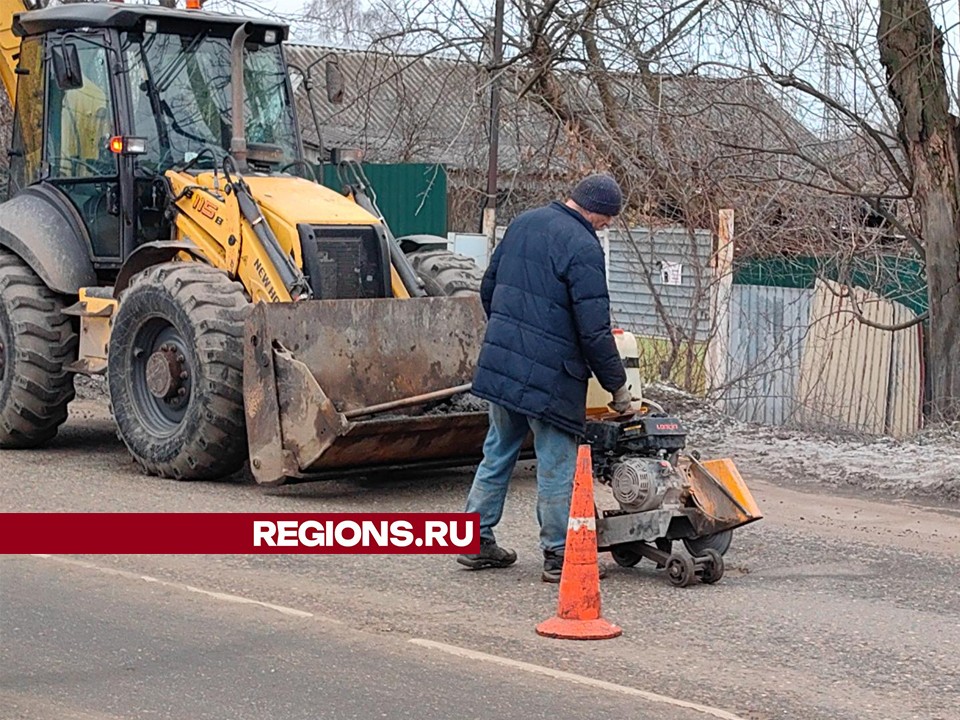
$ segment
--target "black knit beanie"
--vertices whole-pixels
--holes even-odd
[[[604,174],[593,174],[580,181],[571,193],[570,198],[586,211],[613,217],[620,213],[622,202],[622,194],[619,185],[612,176]]]

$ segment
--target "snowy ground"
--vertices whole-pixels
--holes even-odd
[[[660,403],[669,411],[682,419],[689,429],[688,448],[699,448],[706,456],[725,456],[734,459],[747,482],[754,476],[780,484],[820,483],[840,488],[847,487],[864,489],[900,496],[910,496],[960,504],[960,427],[931,428],[910,439],[900,441],[889,438],[866,439],[792,429],[747,424],[725,415],[699,399],[663,385],[653,385],[645,389],[646,396]]]

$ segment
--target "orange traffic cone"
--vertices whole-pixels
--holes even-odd
[[[565,639],[610,639],[621,635],[622,629],[601,617],[600,587],[593,491],[591,454],[589,445],[581,445],[579,449],[559,592],[557,615],[536,626],[537,633],[544,636]]]

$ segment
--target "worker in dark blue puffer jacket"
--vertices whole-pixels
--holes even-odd
[[[473,569],[511,566],[517,553],[497,545],[492,531],[501,518],[509,481],[524,439],[533,430],[537,458],[538,498],[537,502],[544,581],[559,583],[578,446],[585,428],[586,392],[591,369],[602,386],[615,396],[610,406],[619,412],[627,411],[631,401],[625,371],[612,334],[603,250],[596,232],[608,226],[621,209],[623,195],[616,181],[608,175],[590,175],[575,187],[565,203],[557,202],[523,213],[510,224],[484,275],[480,295],[489,320],[473,384],[473,394],[490,401],[490,427],[484,446],[484,453],[467,500],[467,511],[480,513],[481,547],[479,554],[461,555],[457,561]]]

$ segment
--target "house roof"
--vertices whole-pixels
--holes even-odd
[[[345,79],[344,102],[338,106],[328,102],[323,86],[323,73],[314,71],[314,98],[325,147],[360,147],[371,162],[439,162],[456,169],[486,169],[489,124],[489,77],[482,65],[449,58],[393,55],[379,52],[338,50],[339,60]],[[612,75],[612,90],[618,102],[631,111],[620,115],[620,153],[653,158],[660,164],[704,167],[733,160],[740,174],[771,177],[784,170],[780,159],[775,170],[762,167],[772,159],[731,146],[750,144],[755,147],[782,148],[787,140],[813,146],[817,139],[757,82],[692,76],[658,76],[652,94],[637,75]],[[590,160],[572,146],[561,122],[529,93],[521,97],[526,78],[509,69],[503,73],[499,152],[501,169],[526,174],[551,174],[577,170]],[[561,76],[578,116],[590,118],[593,126],[606,127],[595,85],[582,74],[565,73]],[[287,60],[300,67],[322,60],[331,48],[299,44],[286,44]],[[299,91],[296,96],[306,141],[317,143],[305,92]],[[294,74],[295,89],[303,87]]]
[[[323,60],[335,51],[325,47],[287,43],[285,47],[288,63],[302,69],[316,63],[310,72],[314,90],[313,95],[325,147],[359,147],[373,162],[408,161],[436,162],[462,166],[464,147],[475,141],[477,120],[485,102],[479,93],[484,73],[477,65],[445,59],[397,56],[379,53],[341,50],[336,51],[345,81],[343,104],[333,104],[328,101],[324,86]],[[291,72],[305,141],[316,144],[318,140],[300,73]]]

